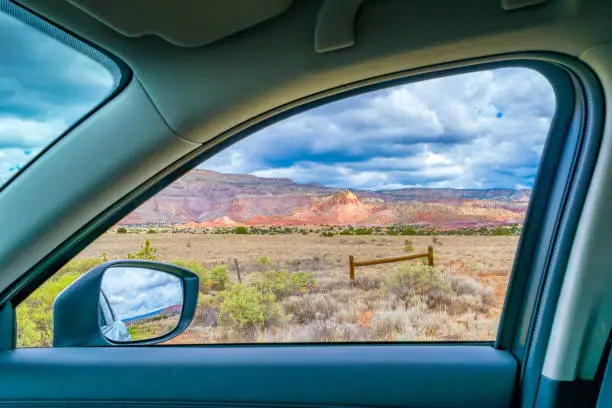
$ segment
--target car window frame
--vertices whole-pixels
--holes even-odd
[[[396,73],[349,84],[298,100],[270,111],[241,124],[216,137],[159,174],[155,175],[147,182],[118,201],[106,211],[94,219],[41,261],[0,297],[0,301],[10,298],[14,308],[37,287],[74,256],[126,215],[167,186],[204,161],[237,142],[272,124],[299,113],[337,100],[380,89],[445,76],[487,69],[514,67],[531,68],[543,74],[549,81],[557,94],[557,88],[562,83],[566,90],[575,91],[576,83],[572,76],[575,69],[582,69],[582,65],[569,58],[554,54],[521,53],[463,61]],[[533,317],[537,310],[537,301],[527,306],[522,302],[527,282],[540,282],[546,272],[545,268],[535,274],[522,265],[530,265],[533,255],[523,254],[525,231],[521,236],[498,330],[498,339],[494,342],[398,342],[393,344],[415,345],[419,344],[436,345],[447,344],[456,345],[479,344],[511,351],[516,334],[516,317],[523,312]],[[557,96],[556,112],[563,111],[561,101],[569,108],[562,124],[555,127],[555,132],[566,132],[576,113],[573,108],[573,92],[572,97],[564,99]],[[531,201],[524,225],[537,232],[530,235],[541,241],[542,220],[538,218]],[[540,165],[534,191],[543,189],[539,184],[543,177]],[[198,344],[191,347],[220,346],[216,344]],[[553,139],[552,124],[546,144]],[[335,343],[328,346],[345,345],[352,343]],[[550,200],[546,200],[541,206],[545,209]],[[284,347],[300,343],[285,343]],[[555,112],[555,123],[560,120]],[[559,158],[555,156],[550,161],[554,162]],[[520,362],[523,356],[516,355]]]

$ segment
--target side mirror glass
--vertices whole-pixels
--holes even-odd
[[[149,261],[127,260],[108,262],[98,266],[87,272],[61,292],[55,299],[53,307],[53,347],[133,345],[151,345],[171,339],[186,329],[194,316],[198,295],[198,276],[194,273],[178,266]]]
[[[181,278],[166,272],[145,267],[123,266],[119,265],[107,268],[103,275],[100,294],[100,306],[99,321],[101,330],[106,339],[118,343],[157,339],[171,332],[178,326],[183,308],[184,293]]]

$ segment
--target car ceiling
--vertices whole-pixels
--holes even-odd
[[[281,15],[204,46],[187,48],[175,46],[156,36],[126,37],[72,3],[90,4],[94,2],[79,0],[68,1],[60,0],[21,0],[20,3],[115,54],[129,65],[171,128],[188,140],[202,142],[258,115],[292,101],[349,83],[395,72],[462,59],[521,51],[555,51],[578,57],[587,50],[612,38],[611,30],[601,30],[612,21],[612,3],[595,0],[550,0],[543,4],[510,11],[503,10],[500,0],[474,0],[467,2],[447,0],[415,1],[389,0],[364,1],[354,22],[355,46],[337,51],[321,54],[315,52],[314,36],[318,14],[324,2],[311,0],[296,1]],[[189,32],[196,32],[201,25],[187,20],[186,25],[193,24]],[[204,1],[213,9],[219,1]]]
[[[202,46],[223,38],[280,14],[287,10],[293,0],[260,0],[256,2],[247,0],[211,0],[201,1],[177,0],[170,2],[163,0],[132,0],[128,2],[120,0],[108,0],[103,2],[92,0],[68,0],[73,4],[121,34],[130,37],[140,37],[146,35],[155,35],[177,46],[190,47]]]

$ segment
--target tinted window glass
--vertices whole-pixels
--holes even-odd
[[[38,29],[26,24],[0,8],[0,39],[2,46],[0,57],[0,187],[5,183],[75,122],[84,116],[113,92],[118,82],[118,77],[110,72],[101,62],[109,66],[113,64],[95,51],[73,39],[72,43],[98,57],[96,61],[57,39],[66,39],[67,36],[42,21],[37,22]],[[24,12],[7,2],[0,4],[7,11],[19,14]],[[43,31],[47,29],[54,32],[55,39]]]

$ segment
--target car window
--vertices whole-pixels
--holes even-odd
[[[0,7],[0,40],[3,44],[0,59],[0,188],[6,183],[73,124],[97,106],[117,88],[120,79],[113,62],[102,54],[39,19],[36,27],[25,23],[19,18],[28,18],[26,12],[8,2],[1,2]]]
[[[92,267],[107,260],[125,258],[155,260],[177,264],[196,272],[200,278],[200,294],[196,314],[188,330],[166,344],[423,341],[491,341],[495,338],[512,267],[546,138],[555,110],[554,91],[546,78],[532,69],[512,67],[461,74],[396,85],[325,104],[276,123],[235,144],[195,168],[140,206],[90,245],[17,307],[19,347],[50,345],[52,301],[63,288]],[[152,313],[169,302],[126,296],[125,312]]]

